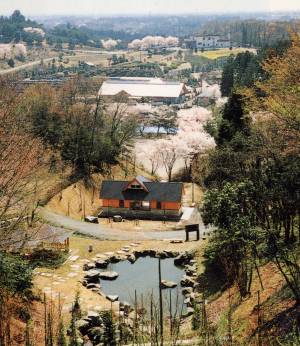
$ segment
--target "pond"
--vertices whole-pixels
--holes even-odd
[[[151,294],[153,294],[153,302],[158,303],[159,291],[158,258],[148,256],[138,258],[136,262],[132,264],[128,261],[123,261],[116,263],[110,263],[107,270],[116,272],[120,275],[116,280],[112,281],[101,280],[101,290],[107,295],[119,295],[119,301],[125,301],[133,305],[135,301],[135,291],[136,289],[137,299],[140,305],[142,295],[145,306],[150,303]],[[173,258],[161,259],[161,264],[162,280],[171,281],[177,283],[177,287],[172,289],[162,289],[164,304],[169,306],[170,296],[170,290],[171,290],[172,311],[177,308],[180,311],[183,306],[184,297],[182,294],[182,289],[180,285],[180,281],[184,274],[183,268],[175,266]]]

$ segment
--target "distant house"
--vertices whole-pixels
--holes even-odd
[[[204,50],[223,48],[230,48],[231,44],[230,40],[226,38],[222,37],[218,35],[204,35],[202,36],[194,36],[187,39],[185,43],[188,48]]]
[[[100,216],[107,217],[111,217],[115,215],[119,215],[125,218],[134,219],[172,220],[179,220],[182,214],[181,206],[183,189],[183,184],[178,182],[157,182],[151,181],[142,176],[138,176],[130,181],[117,181],[109,180],[103,181],[100,191],[100,197],[102,201],[102,212]]]
[[[147,99],[152,102],[159,102],[167,104],[172,104],[181,103],[184,101],[184,97],[186,90],[184,83],[173,81],[166,81],[159,78],[123,77],[119,77],[115,78],[111,78],[103,82],[98,94],[105,97],[115,97],[119,95],[126,95],[130,99]]]

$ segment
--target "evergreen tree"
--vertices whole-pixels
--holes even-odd
[[[15,63],[13,59],[11,58],[10,58],[7,63],[12,69],[15,65]]]
[[[237,132],[241,132],[247,130],[247,120],[245,117],[243,106],[243,98],[241,94],[234,92],[229,98],[229,99],[225,106],[221,122],[219,126],[217,143],[221,145],[231,140]]]
[[[228,59],[226,64],[223,69],[222,76],[221,84],[220,88],[221,90],[222,96],[229,96],[234,85],[234,65],[233,67],[234,61],[233,56],[230,56]]]
[[[112,312],[110,311],[103,311],[101,315],[104,327],[103,340],[103,345],[106,346],[115,346],[117,345],[116,334],[116,328],[115,324],[113,320]]]

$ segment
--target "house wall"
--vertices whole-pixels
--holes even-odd
[[[161,210],[179,210],[181,207],[181,203],[177,202],[161,202]],[[104,207],[119,208],[119,200],[113,200],[103,199],[102,202],[102,206]],[[152,209],[156,209],[157,207],[157,201],[150,201],[150,208]],[[129,210],[131,200],[125,200],[124,203],[124,208],[128,208]]]

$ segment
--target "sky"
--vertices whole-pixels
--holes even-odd
[[[300,10],[300,0],[200,0],[0,0],[0,15],[6,15],[11,14],[13,10],[18,9],[26,15],[47,15],[58,14],[81,15],[88,14],[101,15],[106,15],[111,14],[116,15],[121,14],[125,15],[132,14],[161,14],[208,13],[249,12],[272,11],[289,11]]]

